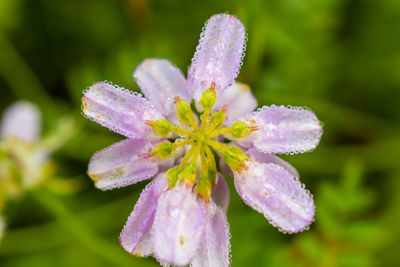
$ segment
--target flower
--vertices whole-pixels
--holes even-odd
[[[300,182],[296,170],[272,153],[300,153],[314,149],[320,141],[322,129],[317,117],[311,111],[301,108],[277,106],[264,107],[252,112],[258,105],[248,86],[234,81],[240,68],[245,48],[245,30],[241,22],[232,15],[220,14],[211,17],[204,28],[186,79],[178,69],[165,59],[147,59],[138,66],[133,75],[146,98],[106,82],[95,83],[85,91],[82,100],[82,109],[86,117],[128,138],[95,154],[89,163],[88,172],[98,188],[105,190],[124,186],[155,177],[143,191],[121,234],[121,244],[129,253],[141,256],[153,255],[161,264],[204,266],[229,266],[230,237],[225,213],[229,202],[229,191],[225,179],[218,171],[222,170],[234,177],[235,187],[246,204],[263,214],[270,223],[284,232],[293,233],[304,230],[313,220],[315,209],[312,197]],[[216,154],[221,161],[216,161]]]
[[[50,153],[61,146],[71,137],[74,132],[74,123],[72,119],[67,117],[60,118],[57,124],[57,128],[51,134],[47,134],[46,138],[40,138],[41,122],[41,114],[37,106],[27,101],[18,101],[6,109],[2,117],[0,128],[0,240],[6,225],[6,205],[10,201],[12,201],[23,196],[27,191],[34,190],[43,185],[48,189],[54,192],[63,194],[75,192],[79,188],[80,183],[72,179],[61,179],[57,177],[53,177],[55,170],[55,164],[50,158]]]
[[[21,190],[33,187],[37,185],[43,180],[44,164],[48,159],[47,152],[42,149],[39,145],[39,135],[41,124],[41,117],[40,112],[35,105],[28,102],[21,101],[15,103],[4,112],[1,123],[0,134],[0,150],[2,154],[2,158],[1,162],[4,166],[1,178],[1,188],[9,193],[7,195],[19,194]],[[21,177],[17,179],[13,178],[15,174]]]
[[[0,240],[5,227],[4,216],[2,215],[7,201],[20,196],[23,192],[36,186],[42,182],[45,176],[46,169],[45,165],[48,159],[46,151],[40,148],[38,141],[41,119],[40,113],[36,106],[28,102],[23,101],[19,101],[10,106],[4,113],[2,118],[0,130]]]

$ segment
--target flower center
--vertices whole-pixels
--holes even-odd
[[[201,132],[197,133],[197,135],[194,141],[198,144],[204,145],[207,137],[206,134],[205,134]]]
[[[184,146],[189,148],[178,166],[169,169],[166,175],[169,181],[169,188],[174,187],[178,183],[183,183],[189,187],[194,187],[198,196],[202,196],[205,201],[209,200],[212,188],[216,185],[217,166],[215,158],[216,151],[222,153],[227,164],[233,171],[239,171],[247,169],[245,162],[250,160],[240,148],[224,143],[219,142],[216,138],[221,135],[227,135],[231,138],[240,138],[245,137],[258,128],[249,126],[242,121],[238,121],[229,127],[223,127],[224,122],[227,109],[225,105],[222,109],[211,114],[211,109],[214,105],[216,100],[215,84],[213,84],[203,93],[199,104],[204,110],[200,118],[200,123],[198,123],[189,103],[186,101],[177,97],[175,99],[177,107],[177,114],[181,127],[172,124],[165,119],[161,119],[156,121],[146,121],[146,124],[152,127],[155,134],[163,137],[180,136],[173,142],[163,142],[146,155],[149,157],[155,157],[159,159],[164,160],[173,155],[177,147]]]

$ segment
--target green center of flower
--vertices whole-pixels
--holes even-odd
[[[220,143],[215,139],[220,135],[229,135],[234,138],[241,138],[247,136],[258,128],[249,126],[242,121],[237,121],[230,127],[223,127],[227,108],[223,107],[222,109],[211,114],[211,108],[215,105],[216,97],[215,86],[213,83],[211,87],[204,92],[199,103],[204,110],[200,118],[200,123],[197,122],[195,113],[191,109],[190,103],[178,97],[175,98],[177,109],[177,116],[182,127],[173,125],[165,119],[161,119],[156,121],[146,121],[146,124],[152,127],[155,134],[159,136],[166,137],[175,132],[179,137],[172,143],[167,141],[160,144],[153,150],[146,155],[149,157],[155,157],[159,159],[164,160],[173,155],[177,147],[184,146],[191,146],[178,166],[169,169],[166,175],[169,181],[169,188],[173,187],[178,183],[183,183],[189,187],[194,187],[198,196],[202,196],[205,201],[209,200],[212,188],[216,185],[217,166],[215,158],[215,151],[221,152],[227,164],[232,170],[237,171],[247,169],[245,162],[250,160],[240,148],[224,143]]]

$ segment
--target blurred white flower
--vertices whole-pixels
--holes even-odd
[[[4,171],[1,172],[0,183],[0,191],[7,191],[1,194],[11,196],[18,194],[22,190],[31,188],[41,183],[45,177],[46,167],[48,160],[48,152],[40,146],[39,139],[41,124],[41,115],[39,109],[34,105],[28,102],[21,101],[13,104],[4,112],[1,123],[0,134],[0,143],[3,156],[2,161]]]

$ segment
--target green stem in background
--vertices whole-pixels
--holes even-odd
[[[29,66],[25,61],[18,51],[8,39],[6,35],[5,35],[0,28],[0,74],[9,86],[16,97],[29,100],[38,103],[46,103],[46,105],[52,105],[51,97],[48,95],[44,87]]]
[[[49,134],[42,138],[41,144],[47,151],[52,152],[58,150],[66,144],[67,142],[81,131],[84,121],[75,119],[73,116],[64,116],[59,118],[55,124],[55,126]]]
[[[63,205],[63,203],[46,190],[38,190],[31,193],[32,197],[46,210],[57,219],[59,224],[64,230],[69,232],[80,244],[98,256],[117,266],[132,266],[134,259],[121,248],[107,242],[107,241],[100,237],[88,227],[84,224],[71,212]]]
[[[57,246],[73,246],[76,242],[74,237],[65,231],[60,231],[59,223],[55,220],[51,220],[50,222],[12,229],[8,229],[1,244],[7,244],[7,246],[0,246],[0,257],[4,255],[10,255],[31,254],[37,251],[48,249],[51,249]],[[86,210],[76,215],[76,219],[85,224],[88,222],[97,221],[100,215],[102,218],[102,224],[92,224],[90,228],[97,233],[104,233],[109,232],[110,229],[121,228],[123,224],[123,222],[111,214],[124,214],[129,211],[122,207],[130,206],[134,201],[131,196],[116,199],[94,207],[89,210]],[[21,242],[21,240],[31,240],[28,242]],[[132,258],[133,262],[137,258]],[[139,193],[135,197],[136,200],[139,194]],[[46,236],[42,234],[46,232]],[[41,238],[36,237],[41,236]]]

